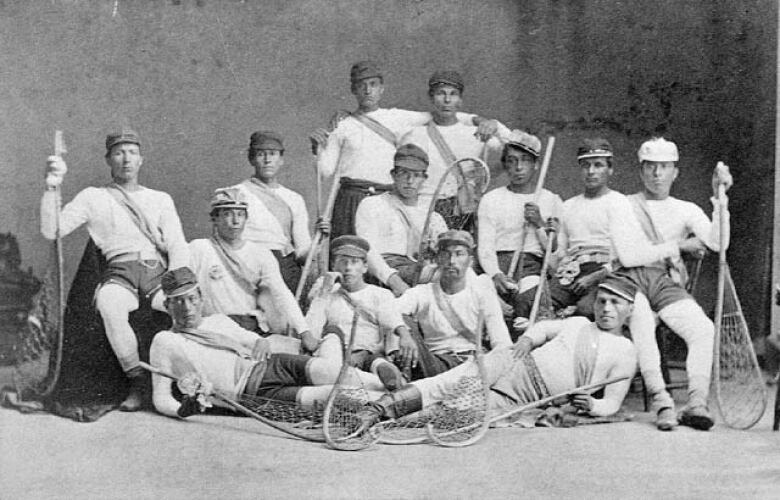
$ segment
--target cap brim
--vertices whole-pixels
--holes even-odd
[[[191,284],[185,285],[169,293],[165,293],[165,296],[169,298],[183,295],[199,287],[198,283],[193,283]]]
[[[394,167],[401,168],[412,171],[422,172],[426,172],[428,167],[425,163],[417,159],[402,158],[394,161]]]
[[[347,247],[340,247],[336,249],[331,251],[331,253],[334,257],[340,255],[352,257],[365,259],[367,256],[367,251],[354,247],[349,246]]]
[[[511,146],[526,152],[536,157],[536,158],[540,157],[540,152],[536,151],[529,147],[523,144],[516,142],[508,141],[510,142],[506,142],[507,146]]]
[[[577,157],[578,160],[590,158],[594,158],[601,157],[609,158],[613,157],[613,153],[611,152],[588,152]]]
[[[212,210],[218,209],[229,208],[243,209],[247,210],[249,206],[245,204],[227,203],[226,204],[222,204],[214,205],[211,206]]]
[[[635,297],[631,295],[626,291],[613,286],[607,283],[602,283],[598,285],[598,289],[599,288],[618,296],[630,302],[634,302]]]

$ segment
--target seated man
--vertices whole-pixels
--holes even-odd
[[[652,309],[667,326],[684,340],[687,346],[686,370],[688,377],[688,402],[678,422],[705,431],[714,424],[707,407],[713,358],[714,324],[685,289],[686,271],[679,254],[644,266],[619,270],[633,281],[646,296]],[[681,242],[693,234],[698,245],[687,250],[692,253],[703,251],[705,247],[715,251],[719,251],[721,238],[719,223],[713,224],[697,205],[670,196],[670,190],[679,173],[679,153],[675,144],[662,138],[655,138],[642,144],[638,152],[640,177],[644,187],[641,192],[628,196],[635,214],[647,238],[654,243]],[[666,390],[661,371],[661,361],[655,335],[655,322],[648,311],[638,308],[630,324],[639,357],[639,366],[657,416],[656,426],[661,430],[672,430],[678,423],[673,400]],[[711,200],[713,207],[713,221],[720,218],[720,204],[717,198],[719,184],[724,184],[727,190],[733,182],[727,166],[721,165],[713,172],[712,187],[714,196]],[[727,238],[729,229],[728,224],[725,229]]]
[[[551,218],[560,219],[563,202],[559,196],[545,189],[541,191],[538,202],[534,203],[536,172],[539,167],[541,143],[537,137],[515,129],[511,134],[503,150],[501,162],[509,177],[509,184],[486,193],[479,204],[478,215],[478,253],[480,265],[488,276],[492,277],[497,292],[508,304],[527,305],[524,301],[516,301],[517,294],[533,288],[538,284],[544,253],[547,243],[546,222]],[[514,253],[522,243],[522,269],[515,271],[523,278],[516,282],[514,276],[507,276]],[[526,307],[515,307],[514,316],[528,317],[531,310]],[[524,214],[522,218],[517,215]]]
[[[402,295],[421,273],[424,255],[418,255],[429,206],[418,203],[419,188],[427,177],[428,157],[426,153],[414,145],[406,145],[398,148],[394,157],[394,167],[391,173],[393,180],[392,191],[366,198],[358,206],[355,223],[357,235],[369,241],[368,266],[369,272],[383,283],[390,287],[396,296]],[[430,237],[434,239],[447,228],[441,216],[434,212],[431,216],[428,233]]]
[[[244,192],[249,205],[248,212],[249,217],[245,233],[245,239],[262,245],[271,251],[278,260],[282,276],[289,289],[294,292],[300,279],[301,271],[301,262],[305,260],[311,245],[308,214],[304,200],[301,195],[280,184],[279,173],[284,164],[284,146],[282,136],[272,131],[256,131],[251,136],[247,153],[249,162],[255,170],[254,175],[236,186]]]
[[[582,317],[538,322],[511,347],[495,349],[486,355],[484,361],[487,383],[490,388],[488,407],[492,414],[499,415],[515,407],[610,378],[625,376],[627,379],[605,387],[603,398],[597,399],[586,393],[578,393],[572,396],[572,404],[592,416],[609,416],[619,411],[637,366],[636,352],[632,342],[623,336],[624,326],[631,312],[636,286],[624,278],[609,275],[599,284],[595,304],[595,324]],[[370,403],[363,417],[367,425],[383,418],[396,418],[419,410],[446,399],[463,377],[477,377],[479,372],[476,362],[470,361],[435,377],[416,381],[399,390],[381,396],[377,401]]]
[[[193,270],[197,275],[203,295],[203,311],[206,316],[219,313],[227,315],[245,329],[264,335],[271,333],[293,333],[302,337],[307,349],[316,350],[317,342],[312,339],[302,313],[291,292],[282,279],[277,261],[269,250],[258,244],[244,239],[243,235],[247,219],[247,200],[243,191],[235,187],[216,190],[211,201],[211,218],[214,232],[210,239],[196,239],[189,243]]]
[[[153,340],[150,352],[150,362],[155,368],[180,378],[195,378],[205,387],[209,387],[223,395],[235,399],[245,392],[254,396],[286,401],[293,401],[306,406],[324,402],[337,379],[341,362],[301,355],[270,353],[268,341],[240,327],[226,316],[221,314],[202,317],[203,300],[196,276],[189,268],[179,268],[163,274],[162,285],[166,298],[165,305],[173,320],[172,330],[159,332]],[[152,374],[154,408],[164,415],[184,418],[204,409],[195,397],[185,397],[180,404],[174,397],[170,380],[161,375]],[[358,371],[358,376],[366,389],[373,391],[381,390],[381,385],[374,375]]]
[[[511,340],[503,316],[499,300],[490,281],[485,276],[477,277],[470,271],[473,263],[474,243],[470,233],[460,230],[450,230],[439,235],[436,258],[440,275],[437,281],[412,287],[396,300],[397,307],[409,320],[419,352],[419,362],[417,367],[402,366],[406,369],[411,368],[411,380],[435,375],[454,367],[472,357],[476,349],[476,334],[480,316],[482,316],[492,348],[511,345]],[[406,359],[398,359],[399,364]]]
[[[325,278],[315,285],[314,297],[306,317],[314,339],[319,339],[329,333],[337,333],[343,340],[344,345],[348,346],[352,333],[356,336],[352,347],[351,358],[352,366],[376,373],[390,386],[394,384],[400,387],[404,382],[398,369],[382,357],[385,352],[385,346],[400,343],[400,358],[409,363],[415,363],[417,350],[410,333],[395,305],[393,294],[389,290],[364,282],[364,275],[368,270],[367,257],[370,247],[366,240],[357,236],[344,235],[334,239],[331,243],[332,266],[339,275],[340,283],[326,283]],[[318,356],[329,357],[328,353],[318,352]],[[357,321],[353,331],[353,320],[357,313]]]

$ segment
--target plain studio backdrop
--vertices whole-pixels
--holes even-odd
[[[169,192],[176,202],[188,240],[209,235],[208,200],[213,189],[238,182],[252,173],[245,154],[251,131],[270,128],[284,134],[287,148],[282,183],[302,193],[315,214],[315,176],[307,136],[316,127],[325,126],[334,110],[355,108],[348,77],[351,63],[366,58],[378,60],[386,70],[384,106],[428,110],[427,78],[436,69],[456,69],[465,76],[464,110],[499,119],[509,126],[558,138],[546,185],[565,199],[578,193],[581,185],[575,155],[577,142],[584,136],[605,135],[617,149],[614,187],[627,193],[640,189],[635,151],[653,132],[662,131],[681,147],[681,173],[672,194],[696,202],[710,214],[710,172],[719,159],[731,166],[736,183],[731,192],[732,240],[729,258],[753,337],[763,337],[769,328],[772,244],[777,7],[775,1],[714,1],[384,0],[221,0],[38,0],[26,2],[0,1],[0,231],[17,235],[24,265],[41,277],[49,260],[49,247],[40,235],[38,210],[46,156],[53,153],[54,130],[64,130],[69,170],[62,190],[66,201],[88,185],[104,185],[109,179],[103,144],[106,132],[130,125],[142,135],[144,160],[142,184]],[[83,229],[66,240],[66,269],[72,276],[85,243]],[[707,311],[712,305],[716,258],[706,260],[700,292]],[[495,184],[505,180],[494,171]]]

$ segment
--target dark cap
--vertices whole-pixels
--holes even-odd
[[[210,202],[212,211],[217,209],[226,208],[231,208],[248,209],[248,204],[244,193],[240,188],[235,187],[234,187],[216,189]]]
[[[630,302],[634,302],[637,291],[637,287],[634,283],[624,276],[611,273],[602,279],[598,286],[599,290],[604,290],[613,294],[621,297]]]
[[[358,236],[352,235],[343,235],[334,239],[331,243],[330,248],[330,252],[332,256],[343,255],[353,257],[361,258],[365,259],[370,248],[368,241]]]
[[[602,157],[613,157],[613,149],[611,144],[606,139],[600,138],[590,138],[588,139],[584,139],[580,145],[577,152],[577,159],[579,160],[587,158]]]
[[[444,70],[440,71],[437,71],[430,77],[428,83],[430,89],[438,85],[450,85],[462,92],[464,88],[464,82],[462,77],[458,72],[450,70]]]
[[[462,230],[449,230],[439,234],[437,241],[437,251],[441,251],[445,247],[449,245],[462,245],[468,247],[470,250],[474,248],[474,240],[469,232]]]
[[[541,146],[541,142],[539,138],[523,131],[517,129],[512,131],[511,132],[505,146],[512,146],[527,152],[538,158],[540,156]]]
[[[370,60],[365,60],[353,64],[350,70],[350,80],[353,84],[361,80],[376,77],[383,78],[383,73],[378,63]]]
[[[135,144],[140,147],[141,143],[137,133],[130,129],[125,128],[120,132],[114,132],[107,135],[105,143],[107,151],[110,151],[115,145],[125,143]]]
[[[413,144],[406,144],[397,148],[394,157],[394,166],[413,171],[425,172],[429,164],[429,159],[427,153],[419,147]]]
[[[250,143],[249,148],[252,150],[273,150],[284,151],[283,139],[281,135],[273,131],[255,131],[250,137]]]
[[[166,297],[173,297],[182,295],[194,289],[198,286],[197,278],[193,271],[188,267],[181,267],[176,269],[170,270],[164,273],[161,279],[161,284],[162,290]]]

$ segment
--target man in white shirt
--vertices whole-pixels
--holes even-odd
[[[208,239],[197,239],[190,242],[191,264],[203,293],[203,311],[205,315],[226,314],[243,328],[265,336],[270,333],[285,334],[290,333],[302,337],[307,348],[313,351],[318,344],[310,338],[309,330],[298,304],[282,278],[277,260],[268,249],[259,244],[243,239],[244,229],[247,222],[248,202],[244,191],[236,187],[217,189],[212,197],[210,214],[213,225],[213,236]]]
[[[402,386],[404,382],[399,370],[382,356],[391,348],[400,361],[413,365],[417,359],[417,348],[396,306],[392,292],[387,289],[365,283],[364,276],[368,269],[367,258],[370,251],[370,244],[360,236],[342,235],[331,242],[331,258],[333,267],[340,277],[340,283],[326,283],[315,284],[315,288],[322,287],[316,292],[306,316],[314,338],[318,340],[330,333],[335,333],[342,338],[345,347],[350,343],[354,315],[358,317],[354,330],[355,337],[350,355],[352,365],[364,370],[376,373],[387,386]],[[319,356],[328,357],[327,353],[319,352]]]
[[[106,162],[110,169],[112,182],[105,186],[85,188],[57,214],[57,189],[68,169],[61,157],[55,156],[48,157],[46,182],[47,188],[41,200],[41,233],[47,238],[64,237],[85,223],[89,234],[108,262],[108,268],[95,294],[95,304],[102,318],[108,340],[130,382],[129,394],[119,407],[124,411],[137,411],[143,406],[149,378],[139,364],[138,340],[129,322],[129,314],[144,303],[150,303],[152,308],[164,311],[162,294],[160,290],[160,278],[166,269],[189,265],[190,255],[173,201],[168,194],[141,186],[137,181],[142,161],[139,137],[134,131],[126,129],[121,132],[109,134],[106,139]]]
[[[471,358],[478,347],[476,342],[478,324],[481,315],[492,349],[512,345],[498,298],[492,284],[485,275],[477,277],[470,271],[473,264],[474,243],[470,233],[460,230],[450,230],[438,235],[436,260],[439,270],[439,279],[432,282],[412,287],[396,300],[397,308],[407,317],[418,345],[420,363],[410,371],[412,380],[432,376],[445,371]],[[400,365],[405,369],[411,367]]]
[[[491,151],[498,154],[502,147],[500,139],[508,139],[509,131],[501,122],[496,122],[495,132],[489,136],[480,133],[475,126],[459,122],[457,114],[463,105],[462,96],[464,88],[463,78],[458,72],[446,70],[433,73],[428,82],[428,93],[432,107],[431,114],[433,118],[426,123],[416,126],[401,138],[401,144],[415,144],[427,153],[429,158],[428,177],[420,190],[420,197],[423,204],[430,204],[437,186],[449,167],[457,160],[467,158],[489,159]],[[450,176],[435,200],[437,212],[448,214],[452,212],[458,186],[454,176]],[[470,230],[473,226],[474,213],[467,213],[444,217],[449,228]]]
[[[249,162],[255,169],[254,175],[236,186],[246,194],[249,205],[248,212],[248,219],[244,236],[246,240],[260,244],[272,252],[279,262],[280,270],[286,284],[292,292],[297,288],[301,273],[301,263],[305,260],[311,245],[308,212],[303,198],[297,193],[280,184],[278,179],[279,173],[284,164],[284,144],[281,135],[272,131],[256,131],[251,136],[247,154]]]
[[[609,274],[599,286],[595,304],[595,323],[579,317],[539,322],[526,332],[514,345],[492,350],[484,358],[485,382],[490,388],[488,407],[492,414],[499,415],[512,408],[610,378],[625,377],[629,379],[605,386],[603,397],[598,399],[585,392],[575,393],[568,400],[576,407],[592,416],[609,416],[619,411],[637,366],[636,352],[630,340],[623,336],[624,326],[631,312],[636,288],[630,281]],[[479,369],[475,361],[470,361],[437,376],[416,381],[399,390],[383,395],[377,401],[366,404],[367,408],[361,416],[366,427],[383,418],[397,418],[445,400],[452,395],[463,377],[479,377]]]
[[[619,272],[632,279],[646,296],[652,309],[667,326],[684,340],[687,346],[686,370],[688,377],[688,402],[679,418],[680,423],[705,431],[714,424],[707,407],[713,358],[714,325],[694,299],[685,291],[686,271],[679,254],[674,256],[639,267],[624,269]],[[679,153],[675,144],[662,138],[654,138],[642,144],[638,152],[639,174],[643,184],[643,190],[629,197],[634,212],[646,237],[654,243],[681,242],[693,234],[699,246],[688,250],[693,253],[707,249],[719,251],[721,238],[719,223],[713,223],[697,205],[670,196],[670,191],[679,174]],[[637,318],[632,318],[632,332],[639,356],[639,366],[657,416],[656,426],[661,430],[672,430],[678,422],[673,399],[666,390],[661,371],[661,362],[655,335],[655,322],[650,318],[640,319],[641,312],[637,310]],[[712,217],[715,222],[720,218],[720,204],[717,198],[719,184],[724,184],[727,190],[734,183],[726,165],[719,165],[714,171],[712,181],[713,197],[711,201],[713,208]],[[729,228],[727,222],[725,232],[728,240]],[[729,220],[729,213],[723,215]]]
[[[392,182],[390,172],[393,167],[393,156],[401,138],[413,127],[423,125],[431,120],[430,113],[378,107],[384,91],[384,72],[375,61],[360,61],[351,66],[350,75],[351,91],[357,102],[357,111],[350,113],[337,113],[335,120],[336,124],[331,133],[321,129],[314,132],[311,137],[315,150],[319,150],[318,171],[322,178],[332,177],[341,182],[333,210],[331,235],[335,237],[346,234],[355,234],[355,212],[362,198],[388,191]],[[465,123],[477,125],[475,131],[485,137],[493,135],[497,126],[495,120],[488,120],[472,114],[459,113],[457,119]]]
[[[517,301],[518,294],[535,288],[538,284],[545,249],[547,245],[547,235],[545,228],[551,219],[560,220],[563,202],[559,196],[545,189],[540,192],[538,203],[533,201],[541,147],[541,142],[537,137],[515,129],[510,135],[502,153],[501,162],[509,178],[509,185],[491,190],[480,201],[478,212],[478,253],[480,265],[487,275],[491,276],[496,289],[503,300],[515,306],[514,316],[528,317],[530,312],[525,301]],[[507,276],[514,252],[519,249],[522,241],[522,267],[515,272],[520,278]]]
[[[355,222],[357,235],[366,239],[369,243],[368,264],[369,272],[381,282],[389,286],[396,296],[402,295],[422,271],[425,255],[418,255],[423,239],[433,241],[447,228],[441,215],[432,212],[427,234],[422,235],[429,206],[419,203],[419,189],[427,177],[428,155],[415,145],[410,144],[399,147],[394,156],[394,167],[391,173],[393,180],[393,190],[377,196],[365,198],[360,204],[356,213]]]
[[[202,316],[203,301],[197,278],[191,270],[185,267],[166,272],[162,279],[166,307],[173,320],[172,330],[159,332],[154,338],[150,351],[150,362],[154,367],[179,379],[179,387],[184,396],[180,403],[173,395],[171,381],[158,373],[152,376],[154,408],[166,416],[185,418],[203,411],[208,404],[220,405],[218,400],[210,401],[209,395],[215,392],[235,400],[243,394],[284,401],[292,401],[305,406],[324,403],[338,377],[341,366],[340,360],[332,360],[301,355],[272,353],[268,340],[242,328],[223,314]],[[370,395],[384,389],[375,375],[357,371],[356,374]]]

